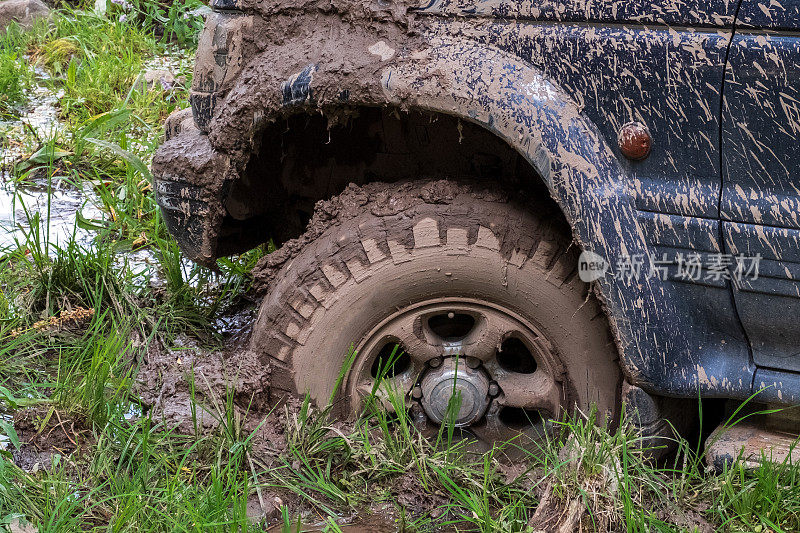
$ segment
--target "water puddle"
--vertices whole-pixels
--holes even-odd
[[[0,185],[0,252],[17,246],[26,247],[29,239],[43,243],[48,242],[57,246],[65,246],[74,236],[76,243],[89,247],[94,236],[93,232],[79,228],[76,224],[79,212],[87,219],[100,220],[104,219],[104,213],[93,200],[94,194],[88,186],[80,190],[55,180],[49,193],[46,185],[29,188],[18,188],[12,184]]]
[[[213,323],[215,330],[222,335],[228,337],[238,336],[248,331],[252,326],[255,320],[256,314],[255,308],[248,308],[232,314],[228,314],[218,317]]]
[[[3,429],[2,425],[0,425],[0,451],[4,451],[8,450],[11,444],[11,440],[9,436],[6,435]],[[7,424],[13,427],[13,415],[7,414],[0,411],[0,422]]]
[[[331,525],[326,522],[312,525],[295,523],[290,525],[284,524],[277,524],[267,529],[267,533],[320,533],[330,531],[340,531],[344,533],[393,533],[399,531],[398,526],[388,519],[383,517],[371,517],[367,519],[362,519],[350,524],[337,524],[337,529],[332,529]]]
[[[32,92],[32,96],[27,108],[27,112],[20,117],[19,123],[23,123],[41,140],[53,138],[55,135],[63,133],[63,128],[58,119],[58,112],[57,105],[60,99],[64,94],[63,89],[56,93],[54,93],[46,86],[36,85]],[[46,75],[41,71],[37,70],[37,74],[41,79]]]
[[[91,218],[102,218],[102,212],[84,199],[93,197],[90,191],[74,189],[56,178],[51,184],[52,191],[48,193],[47,183],[38,183],[31,187],[21,188],[9,180],[11,167],[27,159],[38,145],[64,134],[64,129],[58,118],[58,103],[64,92],[55,93],[43,84],[50,78],[44,70],[33,67],[37,83],[32,90],[24,110],[17,119],[0,120],[0,252],[18,244],[24,246],[27,236],[32,235],[32,226],[39,230],[39,243],[49,236],[49,243],[65,245],[74,233],[78,211],[87,209],[86,215]],[[77,232],[76,237],[81,244],[88,244],[91,236]],[[37,220],[40,228],[36,228]]]
[[[33,87],[24,110],[18,118],[10,120],[0,120],[0,178],[6,182],[8,171],[12,165],[24,159],[33,147],[25,145],[23,141],[30,135],[39,143],[53,138],[64,133],[64,129],[58,118],[58,103],[63,94],[63,90],[56,93],[41,83],[49,79],[49,75],[42,69],[34,68],[34,73],[38,83]]]
[[[138,403],[129,405],[127,410],[123,412],[123,417],[127,422],[131,422],[136,420],[142,417],[143,412],[141,407]]]
[[[63,90],[56,91],[49,88],[49,74],[37,67],[32,66],[35,82],[25,106],[15,118],[0,118],[0,257],[17,249],[31,250],[35,247],[53,257],[64,247],[73,240],[81,247],[89,249],[95,246],[96,231],[88,228],[95,222],[104,223],[110,217],[91,184],[75,185],[65,177],[53,177],[49,183],[45,179],[28,177],[28,182],[22,184],[12,180],[12,169],[21,163],[28,164],[37,163],[38,151],[51,140],[60,145],[70,134],[59,119],[59,102],[63,95]],[[148,284],[154,288],[164,288],[167,282],[156,253],[148,248],[135,251],[120,251],[115,258],[115,269],[130,274],[136,284]],[[193,57],[186,52],[154,58],[145,63],[142,78],[147,70],[157,70],[176,75],[170,83],[186,83],[185,75],[191,71]],[[197,275],[196,265],[182,258],[180,266],[186,284],[197,287],[202,284],[212,295],[219,282],[213,275],[211,279]],[[252,317],[243,313],[219,319],[217,325],[222,332],[231,334],[241,331]],[[160,130],[141,131],[140,140],[147,140],[148,135],[160,135]],[[81,217],[92,224],[79,224]]]

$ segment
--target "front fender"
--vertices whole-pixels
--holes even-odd
[[[609,145],[566,93],[536,70],[515,57],[499,50],[437,38],[418,60],[388,67],[382,72],[381,81],[386,100],[396,105],[415,107],[459,116],[483,126],[502,138],[528,160],[547,184],[553,197],[561,207],[582,249],[594,251],[613,266],[639,254],[648,258],[647,242],[639,227],[626,173]],[[625,370],[632,381],[663,390],[666,385],[674,391],[675,380],[665,383],[665,368],[673,366],[674,361],[667,362],[660,354],[689,356],[683,332],[674,321],[675,309],[670,296],[656,280],[609,275],[597,281],[608,310]]]
[[[219,195],[244,167],[262,128],[268,123],[296,113],[315,110],[335,116],[338,109],[360,106],[394,106],[404,109],[420,109],[453,115],[487,128],[510,144],[536,168],[573,228],[575,239],[583,249],[595,252],[613,266],[638,255],[649,257],[648,245],[638,223],[626,172],[608,143],[565,92],[540,72],[513,55],[474,42],[436,37],[409,39],[405,32],[394,34],[359,27],[347,42],[313,32],[306,41],[290,40],[266,50],[249,62],[211,119],[207,140],[228,168],[215,183]],[[607,308],[623,365],[630,381],[652,391],[691,396],[711,387],[694,369],[703,369],[705,375],[723,375],[734,381],[738,371],[746,380],[745,370],[727,368],[719,358],[706,361],[689,349],[683,325],[678,320],[675,302],[658,279],[607,275],[596,283]],[[309,49],[317,52],[309,61]]]

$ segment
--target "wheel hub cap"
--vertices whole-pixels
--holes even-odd
[[[457,412],[455,416],[454,425],[458,427],[468,426],[478,421],[485,413],[490,403],[489,391],[490,381],[485,372],[480,369],[471,369],[462,359],[446,358],[440,366],[429,371],[421,382],[422,396],[421,403],[428,417],[437,424],[441,424],[445,419],[452,398],[460,398]]]
[[[439,298],[402,308],[376,326],[356,349],[358,357],[347,379],[349,392],[365,398],[376,397],[385,409],[394,411],[405,403],[414,420],[424,431],[451,424],[466,430],[478,440],[487,444],[511,439],[523,434],[539,440],[550,425],[549,420],[558,416],[563,406],[569,403],[563,393],[561,366],[551,350],[552,345],[542,332],[514,312],[487,302],[458,298]],[[448,420],[448,411],[454,394],[460,403],[452,403],[453,417]]]

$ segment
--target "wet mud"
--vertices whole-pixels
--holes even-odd
[[[12,456],[15,464],[28,472],[38,468],[49,469],[53,466],[55,461],[85,452],[94,441],[93,434],[81,418],[74,417],[49,406],[21,409],[13,415],[13,423],[21,444],[20,450],[12,449]]]
[[[217,428],[223,415],[218,410],[224,407],[229,394],[233,395],[235,408],[243,415],[249,410],[253,413],[267,413],[270,407],[267,403],[270,365],[246,349],[241,339],[233,339],[228,342],[224,351],[204,348],[196,340],[181,335],[173,347],[167,348],[160,340],[153,341],[146,353],[136,380],[134,391],[155,421],[160,422],[183,433],[192,434],[196,429],[204,433]],[[193,403],[197,405],[195,420],[191,419]]]
[[[226,211],[222,201],[222,191],[238,180],[245,171],[250,157],[259,150],[258,133],[267,125],[296,113],[300,107],[322,109],[336,105],[325,112],[332,125],[347,121],[349,101],[386,102],[378,73],[385,65],[398,61],[400,42],[405,51],[422,47],[409,10],[411,2],[364,3],[356,1],[314,2],[243,2],[240,6],[249,16],[231,18],[224,14],[211,14],[208,25],[220,23],[220,30],[204,32],[198,51],[192,98],[195,122],[209,135],[199,135],[191,128],[172,138],[158,151],[153,160],[154,175],[185,180],[193,190],[182,189],[175,201],[188,217],[190,208],[188,198],[199,198],[205,209],[203,243],[184,248],[194,260],[212,267],[219,238],[218,232]],[[226,102],[210,124],[211,111],[206,102],[221,100],[224,94]],[[225,66],[220,66],[211,50],[226,48]],[[313,27],[327,27],[330,32],[312,32]],[[358,50],[357,60],[351,59],[353,50]],[[265,88],[252,94],[255,86]],[[259,61],[249,60],[259,54]]]
[[[411,209],[422,204],[450,204],[456,196],[463,194],[491,201],[506,201],[508,195],[496,185],[483,186],[481,192],[476,192],[474,187],[469,184],[445,180],[436,180],[428,182],[411,182],[399,185],[395,184],[373,183],[362,186],[351,184],[340,194],[332,198],[320,201],[316,204],[313,215],[304,233],[299,237],[283,244],[281,248],[263,258],[253,270],[254,287],[257,292],[262,293],[268,289],[282,267],[326,231],[364,213],[365,206],[370,206],[369,210],[373,215],[381,217],[390,217]]]
[[[393,533],[398,531],[397,526],[392,522],[383,518],[378,517],[374,518],[359,520],[350,524],[340,524],[337,529],[343,533]],[[305,523],[301,527],[301,531],[308,533],[321,533],[329,530],[329,524],[323,523],[317,525]],[[266,530],[270,533],[283,533],[285,529],[283,524],[277,524]]]
[[[185,337],[178,339],[173,347],[167,348],[158,341],[151,345],[135,379],[134,391],[144,407],[143,413],[149,416],[164,429],[171,429],[185,435],[208,435],[222,430],[221,425],[226,418],[225,406],[229,393],[233,400],[233,416],[241,423],[243,434],[253,434],[249,456],[260,467],[268,468],[272,465],[279,465],[288,450],[287,429],[301,410],[301,400],[290,394],[278,399],[268,394],[270,365],[247,350],[243,343],[248,336],[248,331],[241,331],[226,344],[224,350],[210,350]],[[248,515],[252,521],[272,525],[267,531],[282,531],[281,509],[284,505],[291,516],[302,516],[302,531],[325,531],[327,523],[316,523],[316,513],[310,502],[290,491],[265,490],[259,498],[253,496],[248,504]],[[446,503],[448,498],[442,493],[432,493],[424,489],[415,473],[407,473],[392,481],[390,489],[396,503],[405,509],[409,516],[425,516]],[[343,516],[339,524],[342,531],[354,533],[398,531],[395,505],[384,505],[360,510],[357,515]],[[336,422],[335,431],[345,434],[353,430],[351,422]],[[34,461],[38,456],[29,453]]]

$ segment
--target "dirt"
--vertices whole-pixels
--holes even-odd
[[[180,339],[180,346],[169,348],[156,341],[148,351],[133,388],[153,420],[184,434],[195,435],[191,405],[195,401],[198,424],[197,431],[204,435],[220,429],[220,409],[224,409],[226,391],[234,390],[234,409],[242,422],[244,435],[255,431],[251,455],[259,466],[270,466],[287,448],[287,418],[299,412],[301,403],[297,397],[287,397],[274,404],[266,402],[270,367],[242,347],[247,332],[240,332],[240,336],[224,350],[207,350],[187,338]],[[254,495],[248,503],[248,515],[253,522],[272,524],[279,521],[281,507],[285,505],[292,516],[309,515],[309,504],[293,493],[265,491],[259,496]],[[416,517],[428,513],[448,501],[444,494],[426,492],[413,472],[396,479],[391,488],[397,502]],[[343,518],[342,531],[357,533],[370,531],[397,531],[391,516],[392,509],[365,510],[353,523]],[[312,521],[304,521],[304,531],[324,531],[325,524],[317,525]],[[344,421],[336,424],[338,430],[344,432],[351,430]],[[25,464],[42,459],[32,454]],[[194,398],[191,389],[192,371],[195,385]],[[268,531],[281,531],[278,524]]]
[[[398,478],[395,482],[393,491],[396,495],[397,502],[413,515],[420,516],[433,511],[439,507],[447,503],[448,499],[446,495],[439,493],[431,493],[423,487],[416,472],[407,472]]]
[[[348,524],[343,524],[339,525],[337,530],[343,533],[393,533],[397,531],[397,526],[392,522],[382,517],[371,517]],[[308,533],[320,533],[331,530],[328,522],[316,524],[303,523],[301,531]],[[286,530],[282,524],[277,524],[267,530],[270,533],[281,533]]]
[[[20,468],[29,471],[39,468],[48,469],[52,467],[56,456],[71,457],[84,451],[92,444],[93,440],[92,434],[82,417],[77,417],[50,407],[42,406],[17,411],[14,416],[14,426],[21,443],[21,448],[12,452],[14,461]]]
[[[278,250],[264,257],[253,270],[254,287],[257,292],[262,293],[268,289],[282,267],[301,252],[306,246],[317,239],[326,231],[364,213],[364,207],[370,203],[370,211],[374,216],[385,217],[396,215],[421,204],[448,204],[459,194],[468,194],[474,197],[483,199],[505,201],[507,195],[497,187],[487,188],[482,192],[478,193],[468,184],[444,180],[437,180],[422,184],[418,182],[405,183],[399,186],[395,184],[373,183],[362,186],[351,184],[338,196],[317,202],[312,218],[302,236],[287,242]]]
[[[707,509],[700,508],[696,509],[681,508],[675,507],[662,507],[655,512],[658,518],[668,523],[674,524],[682,530],[698,533],[712,533],[719,530],[705,518],[704,513]]]
[[[232,391],[235,406],[244,413],[249,409],[255,412],[267,411],[266,392],[269,381],[269,363],[258,359],[255,355],[242,347],[239,341],[234,340],[229,348],[224,351],[203,349],[196,341],[183,336],[175,347],[167,348],[158,339],[150,345],[136,379],[135,392],[156,420],[185,433],[194,432],[194,423],[191,417],[192,393],[198,401],[197,423],[200,430],[211,430],[219,425],[219,416],[217,408],[225,405],[227,394]],[[194,384],[194,394],[192,390],[192,380]]]

